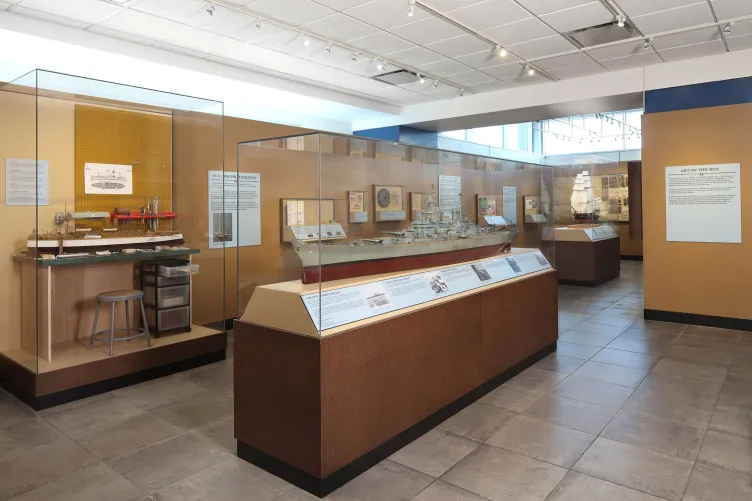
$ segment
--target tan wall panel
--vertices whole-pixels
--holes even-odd
[[[752,149],[749,138],[752,131],[752,104],[739,105],[645,115],[643,119],[643,185],[645,308],[649,309],[746,319],[752,319],[749,286],[752,281],[752,267],[749,262],[752,255],[752,175]],[[743,244],[666,242],[665,167],[672,166],[718,164],[741,163],[741,191]]]

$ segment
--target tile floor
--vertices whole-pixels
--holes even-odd
[[[752,333],[642,321],[641,263],[622,262],[622,278],[596,288],[560,287],[560,339],[558,352],[537,364],[327,497],[332,501],[401,500],[432,501],[681,501],[749,501],[752,497]],[[0,391],[0,500],[174,501],[300,501],[317,499],[235,457],[233,435],[232,348],[228,361],[37,413]]]

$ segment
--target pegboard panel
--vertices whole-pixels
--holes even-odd
[[[142,112],[85,105],[75,105],[75,176],[76,211],[104,211],[111,212],[116,208],[127,208],[137,213],[141,206],[147,206],[148,199],[159,196],[159,211],[172,211],[172,117]],[[93,195],[84,193],[84,167],[85,163],[96,163],[133,165],[133,195]],[[160,229],[171,229],[173,223],[169,220],[160,220]]]

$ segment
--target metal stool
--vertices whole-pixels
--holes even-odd
[[[140,290],[120,290],[101,293],[96,296],[97,304],[89,347],[89,349],[93,349],[95,339],[99,336],[103,334],[109,333],[109,338],[110,346],[109,357],[113,356],[114,348],[114,341],[129,341],[137,337],[146,336],[147,342],[147,346],[151,347],[151,341],[143,303],[144,292]],[[130,337],[130,314],[128,301],[140,300],[140,305],[143,327],[138,329],[139,334]],[[109,330],[96,331],[98,319],[101,303],[111,303],[111,325]],[[115,328],[115,304],[121,301],[125,301],[126,324],[126,328]],[[126,337],[115,338],[114,331],[126,331]]]

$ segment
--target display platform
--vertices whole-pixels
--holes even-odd
[[[514,249],[512,253],[448,266],[329,282],[309,285],[296,281],[257,287],[242,318],[235,322],[235,435],[238,441],[238,456],[322,498],[556,349],[558,330],[556,273],[538,250]]]
[[[545,240],[555,241],[556,251],[556,265],[559,283],[575,285],[596,286],[619,277],[620,273],[620,240],[618,234],[608,225],[586,224],[580,224],[561,227],[557,227],[547,236]]]

